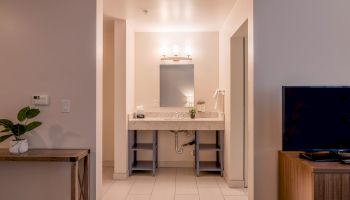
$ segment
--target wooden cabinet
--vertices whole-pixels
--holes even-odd
[[[299,158],[299,152],[287,152],[279,151],[279,199],[282,200],[350,200],[350,165],[345,165],[338,162],[314,162]]]

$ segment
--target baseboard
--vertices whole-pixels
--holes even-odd
[[[158,164],[159,167],[172,168],[170,167],[183,168],[187,168],[194,167],[194,162],[190,161],[159,161]]]
[[[114,165],[114,161],[106,160],[104,161],[103,162],[103,167],[113,167]]]
[[[226,180],[227,183],[230,188],[244,188],[245,182],[246,181],[240,180],[230,180],[228,181]]]
[[[224,170],[224,174],[225,180],[227,184],[230,188],[245,188],[245,181],[243,180],[228,180],[227,176],[228,177],[226,170],[225,172]]]
[[[128,174],[126,173],[113,173],[113,179],[116,180],[124,180],[128,178]]]

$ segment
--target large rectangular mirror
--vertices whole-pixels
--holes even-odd
[[[194,64],[161,64],[160,67],[160,107],[192,107],[194,104]]]

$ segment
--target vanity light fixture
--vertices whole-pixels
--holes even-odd
[[[162,47],[161,49],[161,53],[162,57],[161,60],[170,60],[174,61],[187,60],[192,60],[191,56],[192,52],[192,50],[190,46],[186,46],[185,48],[185,52],[184,52],[186,56],[180,56],[180,49],[178,45],[174,45],[172,49],[172,56],[167,56],[168,52],[168,51],[167,47]]]

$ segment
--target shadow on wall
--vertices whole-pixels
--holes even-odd
[[[74,138],[78,138],[82,137],[78,134],[70,131],[64,131],[63,127],[59,125],[53,125],[49,128],[48,137],[49,138],[48,142],[45,142],[45,140],[41,134],[34,131],[28,138],[29,143],[33,146],[39,146],[42,148],[47,148],[51,147],[58,148],[64,148],[69,140],[71,140]],[[48,144],[49,141],[52,144]]]

